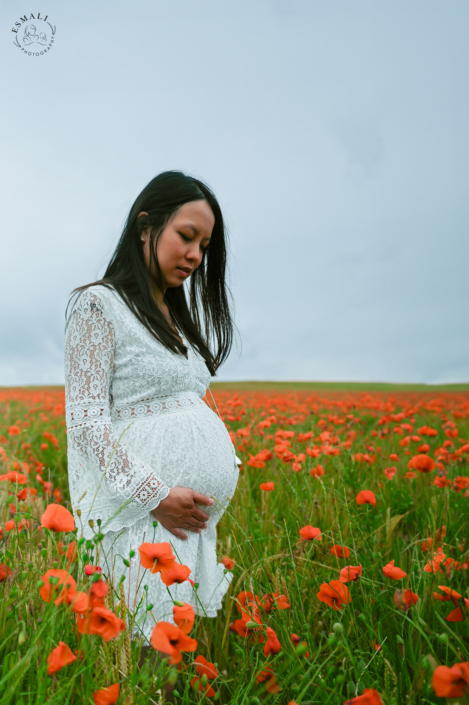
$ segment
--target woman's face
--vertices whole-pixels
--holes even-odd
[[[157,257],[163,280],[164,292],[157,292],[161,297],[168,287],[176,287],[181,285],[201,263],[204,249],[208,246],[215,222],[215,217],[211,208],[206,200],[200,200],[187,203],[180,207],[173,218],[162,232],[157,243]],[[140,236],[146,239],[142,243],[147,269],[150,265],[150,248],[149,227]],[[155,264],[153,260],[151,275],[154,282],[156,274]],[[138,217],[147,213],[141,212]]]

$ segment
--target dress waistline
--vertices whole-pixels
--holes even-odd
[[[143,418],[152,415],[156,415],[172,413],[189,409],[189,408],[202,405],[206,406],[205,402],[194,392],[183,392],[175,395],[168,395],[160,397],[154,397],[143,400],[134,405],[116,406],[111,406],[111,418],[113,422],[130,419]]]

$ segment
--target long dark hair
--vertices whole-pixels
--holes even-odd
[[[183,332],[192,345],[198,349],[212,376],[227,357],[232,347],[234,326],[227,298],[232,296],[225,282],[227,233],[219,204],[209,187],[199,180],[178,170],[171,170],[160,173],[152,179],[137,197],[131,208],[118,243],[102,279],[74,289],[71,295],[98,284],[114,288],[130,309],[156,339],[173,352],[187,355],[187,348],[178,338],[163,312],[153,299],[150,272],[146,267],[140,236],[146,228],[150,228],[150,267],[154,258],[158,285],[161,285],[161,272],[156,254],[156,245],[161,234],[178,209],[189,201],[206,200],[213,211],[215,222],[209,244],[205,250],[201,263],[190,276],[189,305],[183,285],[166,289],[164,299],[173,320]],[[137,217],[142,210],[148,214]]]

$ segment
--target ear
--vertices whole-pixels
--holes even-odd
[[[138,218],[143,215],[148,215],[148,213],[146,212],[140,212],[137,217]]]

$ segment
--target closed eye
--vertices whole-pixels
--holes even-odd
[[[183,240],[186,242],[191,242],[192,240],[190,237],[186,236],[185,235],[178,231],[178,232]],[[201,246],[201,249],[204,253],[208,246],[208,243],[205,247]]]

